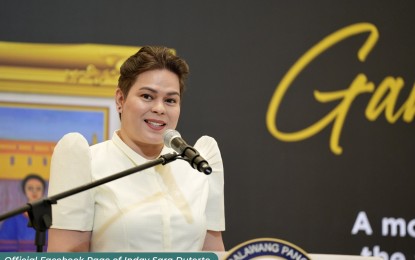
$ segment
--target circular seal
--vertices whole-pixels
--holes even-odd
[[[259,238],[244,242],[231,249],[225,257],[224,260],[246,260],[250,259],[261,258],[261,260],[270,259],[305,260],[311,260],[311,259],[304,250],[293,244],[283,240],[272,238]]]

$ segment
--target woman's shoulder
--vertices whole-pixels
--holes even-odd
[[[220,162],[222,161],[221,154],[217,141],[212,137],[205,135],[204,135],[197,140],[194,146],[195,149],[211,164],[216,162]]]
[[[212,137],[210,136],[204,135],[197,140],[194,146],[194,147],[199,149],[201,150],[208,151],[216,149],[218,149],[218,144],[216,140]]]
[[[108,149],[109,145],[110,147],[112,143],[111,140],[105,140],[105,141],[95,144],[91,145],[90,147],[91,151],[98,151],[104,149]]]

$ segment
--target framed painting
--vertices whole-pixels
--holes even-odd
[[[114,131],[119,128],[119,118],[115,107],[114,94],[118,83],[119,69],[124,60],[138,51],[140,47],[132,46],[121,46],[97,44],[51,44],[4,42],[0,42],[0,199],[0,214],[27,202],[20,186],[21,180],[29,174],[34,173],[49,181],[50,162],[55,144],[68,132],[79,132],[87,139],[90,145],[107,140]]]
[[[96,107],[38,104],[14,103],[0,102],[0,120],[2,123],[0,130],[0,179],[22,179],[29,173],[35,172],[47,180],[49,176],[49,165],[54,146],[63,135],[70,132],[79,132],[87,139],[90,145],[100,142],[108,139],[108,107]]]

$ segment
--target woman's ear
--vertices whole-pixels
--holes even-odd
[[[122,113],[122,108],[124,103],[124,99],[125,101],[124,95],[120,88],[117,88],[115,95],[116,107],[118,113]]]

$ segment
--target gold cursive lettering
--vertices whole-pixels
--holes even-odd
[[[374,89],[374,83],[368,82],[366,76],[363,74],[359,74],[355,79],[347,90],[336,91],[334,92],[324,93],[317,91],[314,92],[315,97],[318,101],[323,102],[328,102],[339,99],[343,99],[342,100],[337,107],[332,110],[324,119],[325,119],[321,129],[317,129],[320,131],[332,121],[334,121],[332,132],[330,139],[330,146],[332,150],[335,154],[342,154],[342,149],[339,145],[339,141],[341,132],[343,127],[346,116],[352,103],[357,96],[362,93],[368,92],[372,92]]]
[[[374,25],[367,23],[358,23],[344,28],[328,36],[313,47],[302,56],[290,69],[281,81],[273,95],[268,108],[266,120],[268,130],[275,137],[284,141],[299,141],[310,137],[316,134],[333,122],[332,130],[330,140],[330,147],[332,152],[338,155],[342,153],[342,147],[338,144],[346,117],[351,106],[356,97],[361,94],[374,92],[366,108],[365,114],[367,119],[372,121],[376,120],[383,111],[388,122],[395,123],[401,116],[405,122],[411,122],[415,115],[415,84],[407,99],[399,109],[395,112],[396,103],[399,96],[400,92],[404,85],[404,80],[400,77],[395,78],[390,76],[386,77],[376,89],[374,83],[369,81],[365,74],[361,73],[357,75],[351,84],[348,89],[329,92],[321,92],[315,89],[314,94],[315,99],[321,103],[325,103],[340,100],[338,105],[330,112],[320,120],[308,127],[297,132],[285,133],[278,129],[276,123],[276,116],[281,102],[288,88],[298,75],[310,62],[327,49],[345,39],[356,34],[365,33],[369,32],[369,37],[358,52],[358,59],[363,63],[377,41],[378,37],[378,31]]]
[[[413,120],[414,114],[414,110],[415,90],[414,88],[406,101],[396,113],[394,112],[396,104],[399,94],[401,90],[404,85],[403,79],[399,77],[395,78],[391,77],[386,77],[381,83],[372,97],[366,109],[366,118],[372,121],[376,120],[383,110],[385,113],[385,117],[389,123],[395,123],[402,114],[404,121],[409,122]]]

